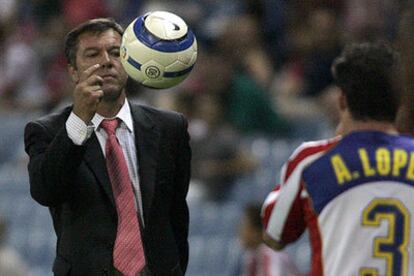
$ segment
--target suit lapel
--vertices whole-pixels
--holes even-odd
[[[85,160],[87,164],[94,173],[98,180],[98,182],[102,187],[109,198],[114,207],[115,203],[114,199],[111,185],[108,174],[106,169],[106,165],[103,153],[98,140],[94,132],[89,140],[88,139],[85,155]]]
[[[135,141],[137,154],[139,178],[143,204],[144,218],[146,220],[148,219],[155,187],[156,172],[156,168],[158,160],[158,151],[159,131],[152,120],[139,105],[130,104],[134,123]]]

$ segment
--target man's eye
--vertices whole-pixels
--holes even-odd
[[[116,57],[119,57],[120,55],[120,51],[118,50],[114,51],[112,51],[111,54]]]
[[[90,53],[86,53],[85,56],[88,57],[96,57],[97,55],[97,53],[95,52],[88,52]]]

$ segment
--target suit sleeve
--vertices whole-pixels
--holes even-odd
[[[39,122],[29,122],[26,127],[24,137],[25,149],[29,157],[29,162],[28,167],[30,183],[30,191],[33,198],[42,205],[49,206],[55,206],[64,202],[71,196],[73,187],[71,185],[74,172],[79,165],[85,150],[85,146],[75,146],[68,136],[64,124],[55,134],[47,129],[45,125]]]
[[[189,247],[188,242],[189,220],[189,212],[186,200],[187,193],[189,188],[190,174],[191,150],[189,144],[189,135],[187,129],[187,120],[181,115],[180,115],[178,131],[179,129],[178,148],[176,159],[176,165],[175,180],[176,188],[174,198],[174,206],[171,211],[172,224],[176,242],[179,250],[180,265],[183,272],[183,274],[186,270],[188,262]]]

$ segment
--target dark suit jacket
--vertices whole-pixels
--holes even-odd
[[[57,254],[53,268],[55,275],[72,275],[79,276],[108,275],[113,270],[112,261],[112,254],[117,228],[117,215],[111,186],[107,173],[103,154],[95,134],[82,146],[74,145],[67,134],[65,124],[72,107],[68,107],[58,114],[52,114],[27,124],[25,131],[25,148],[30,157],[28,168],[30,179],[30,189],[32,197],[41,204],[49,207],[57,237]],[[145,227],[142,232],[145,253],[149,269],[157,275],[183,275],[188,262],[188,227],[189,219],[188,208],[185,200],[188,189],[190,174],[190,156],[189,139],[186,121],[182,115],[172,112],[160,110],[146,106],[130,104],[134,123],[140,185],[142,193],[143,208]]]

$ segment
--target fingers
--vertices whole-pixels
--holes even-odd
[[[84,81],[78,84],[75,89],[75,95],[79,98],[83,98],[83,100],[87,100],[87,98],[91,98],[91,100],[95,101],[98,97],[100,101],[100,99],[103,95],[102,84],[103,86],[103,81],[101,77],[94,75],[93,75]]]
[[[96,75],[93,75],[89,77],[85,80],[85,83],[89,86],[96,86],[94,85],[102,86],[103,84],[103,80],[100,76]]]
[[[83,81],[87,79],[92,76],[94,72],[100,68],[100,64],[95,64],[88,68],[84,71],[81,73],[80,77],[80,81]]]
[[[76,85],[74,91],[74,98],[73,111],[85,122],[89,122],[95,114],[96,110],[104,95],[102,88],[104,81],[101,77],[96,74],[97,69],[101,67],[98,63],[86,69],[86,70],[81,73],[79,81]]]
[[[90,93],[92,98],[99,98],[99,101],[103,94],[102,87],[104,80],[99,76],[93,73],[97,72],[95,71],[101,66],[98,64],[96,64],[92,66],[83,71],[81,75],[81,81],[78,85],[81,90],[82,91]]]
[[[90,86],[91,91],[97,91],[102,89],[101,85],[94,85]]]
[[[80,82],[85,82],[87,86],[100,85],[100,87],[103,83],[103,79],[99,76],[95,74],[94,74],[100,67],[100,65],[98,64],[94,64],[96,65],[91,66],[81,73],[80,80]]]
[[[91,94],[92,98],[96,99],[98,103],[99,102],[100,102],[104,94],[103,90],[99,89],[97,90],[95,90],[91,92]]]
[[[101,101],[101,97],[102,98],[104,93],[100,84],[95,84],[97,85],[91,85],[87,87],[84,91],[86,97],[85,99],[86,101],[88,97],[90,101],[91,101],[91,103],[95,102],[96,103]]]

